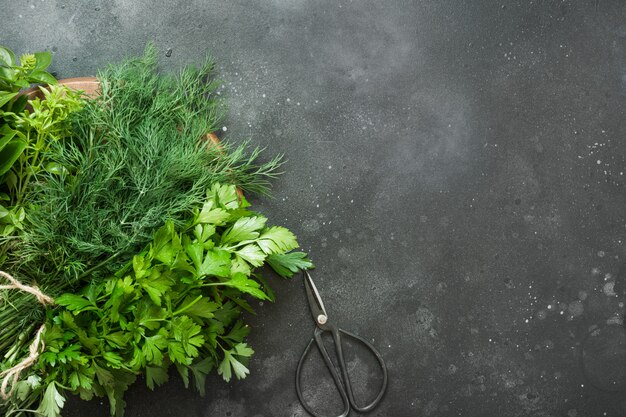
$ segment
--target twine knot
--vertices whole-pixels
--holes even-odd
[[[9,399],[12,395],[22,372],[36,363],[40,354],[45,349],[45,344],[42,339],[42,335],[46,327],[44,322],[40,327],[36,333],[33,341],[29,347],[29,355],[16,365],[0,373],[0,378],[3,378],[0,388],[0,396],[5,400]],[[0,276],[6,279],[11,284],[7,285],[0,285],[0,290],[13,289],[17,289],[31,294],[36,297],[39,302],[43,305],[54,304],[54,300],[42,292],[38,287],[25,285],[20,282],[12,276],[4,271],[0,271]],[[11,387],[8,390],[10,383]]]
[[[39,302],[43,305],[54,304],[54,300],[50,297],[41,292],[38,287],[25,285],[20,282],[16,279],[4,271],[0,271],[0,275],[8,281],[10,282],[10,285],[0,285],[0,290],[13,289],[17,289],[31,294],[36,297]]]

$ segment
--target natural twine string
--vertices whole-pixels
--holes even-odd
[[[45,346],[41,336],[45,329],[45,323],[40,326],[36,333],[34,339],[29,348],[29,355],[16,365],[0,373],[0,378],[3,378],[0,388],[0,396],[5,400],[9,399],[12,395],[22,372],[30,367],[37,362],[40,353],[44,350]],[[28,286],[21,283],[13,277],[4,271],[0,271],[0,276],[10,282],[10,285],[0,285],[0,290],[12,289],[16,289],[33,294],[42,305],[54,304],[54,300],[40,291],[38,287],[34,286]],[[12,387],[7,391],[10,383]]]

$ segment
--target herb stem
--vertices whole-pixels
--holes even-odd
[[[186,311],[202,299],[203,297],[204,296],[200,295],[198,297],[188,304],[186,306],[182,307],[178,310],[172,313],[172,316],[176,316]]]
[[[122,252],[117,252],[108,258],[102,261],[96,265],[83,272],[83,273],[78,276],[78,280],[82,280],[90,274],[94,272],[109,263],[114,260],[119,256],[120,256]]]

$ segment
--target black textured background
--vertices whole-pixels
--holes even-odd
[[[154,1],[2,0],[0,42],[19,52],[52,49],[57,77],[92,75],[105,63],[141,53],[147,41],[155,41],[161,51],[165,70],[200,61],[209,52],[215,57],[231,109],[222,138],[245,139],[287,156],[286,173],[274,184],[275,199],[251,199],[273,222],[291,227],[318,267],[314,274],[332,319],[339,325],[374,340],[389,365],[390,384],[384,401],[371,416],[626,416],[626,338],[622,329],[624,284],[618,272],[624,256],[626,197],[625,193],[626,3],[620,0],[541,1],[435,0],[372,0]],[[248,379],[227,384],[213,376],[205,399],[185,389],[177,377],[153,393],[139,384],[127,393],[127,416],[271,416],[306,416],[295,395],[294,376],[297,361],[313,330],[300,278],[287,282],[272,280],[279,301],[258,307],[250,342],[256,351]],[[336,399],[328,385],[308,382],[311,404],[332,414]],[[108,404],[70,401],[64,416],[107,416]],[[348,357],[355,384],[364,383],[376,370],[365,358]],[[580,362],[583,340],[591,340],[587,369],[586,377]],[[376,389],[373,383],[357,390],[361,394]]]

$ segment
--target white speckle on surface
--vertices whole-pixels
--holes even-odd
[[[597,160],[597,164],[600,165],[601,164],[601,160]]]
[[[224,132],[227,131],[227,127],[225,126],[223,126],[222,129]]]
[[[606,253],[603,251],[598,251],[597,254],[597,256],[602,258],[603,257],[604,257]]]
[[[330,165],[329,164],[328,169],[332,169],[332,165]]]
[[[265,93],[261,95],[263,96],[261,97],[266,98],[266,94]]]

